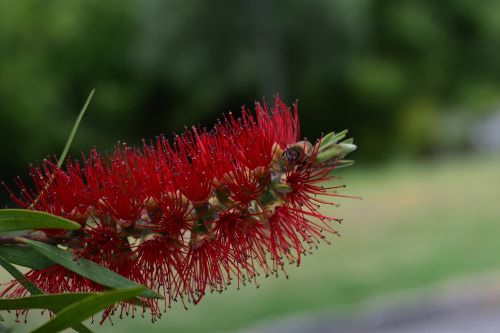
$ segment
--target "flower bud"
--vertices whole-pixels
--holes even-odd
[[[313,161],[315,165],[322,164],[332,164],[331,161],[335,161],[333,162],[336,163],[340,161],[347,155],[357,149],[357,146],[354,144],[352,139],[348,139],[343,141],[339,143],[339,141],[346,137],[347,131],[343,131],[337,134],[333,133],[335,132],[330,133],[317,143],[318,147],[318,152]]]

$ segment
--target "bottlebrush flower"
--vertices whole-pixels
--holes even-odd
[[[320,204],[331,204],[329,197],[342,196],[334,192],[342,186],[329,186],[334,168],[351,163],[343,158],[355,149],[351,139],[342,141],[347,132],[328,134],[313,144],[300,138],[297,104],[290,109],[277,97],[273,106],[257,103],[254,116],[244,108],[239,119],[230,114],[217,123],[213,130],[195,127],[169,141],[162,136],[143,144],[141,148],[119,144],[113,153],[103,156],[94,150],[82,162],[68,161],[65,168],[58,168],[54,161],[47,160],[30,170],[35,188],[30,190],[19,180],[20,196],[10,195],[20,207],[52,213],[81,223],[79,231],[46,231],[50,243],[64,246],[76,255],[93,261],[165,295],[164,306],[170,307],[172,302],[198,303],[208,291],[222,291],[234,281],[237,285],[256,283],[259,274],[274,275],[284,271],[285,262],[300,264],[302,254],[314,248],[324,237],[322,231],[336,232],[329,223],[338,219],[319,212]],[[86,291],[103,291],[102,287],[55,264],[43,270],[27,272],[26,277],[47,293]],[[1,296],[13,297],[24,296],[27,292],[18,282],[14,281],[2,291]],[[104,311],[103,320],[115,312],[129,314],[135,311],[134,305],[123,303]],[[157,300],[145,299],[144,311],[149,309],[154,320],[161,316]]]

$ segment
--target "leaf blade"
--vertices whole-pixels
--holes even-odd
[[[33,295],[38,295],[43,294],[43,291],[36,286],[30,281],[16,268],[6,260],[2,257],[0,255],[0,265],[9,273]]]
[[[60,156],[57,164],[59,168],[62,166],[75,136],[81,121],[92,99],[96,89],[92,89],[74,124],[64,148]]]
[[[0,212],[0,232],[6,232],[24,230],[45,229],[79,230],[81,226],[77,223],[73,221],[54,215],[45,212],[19,209],[2,209]]]
[[[0,299],[0,310],[36,309],[47,309],[55,312],[61,310],[61,309],[74,303],[96,294],[97,293],[67,293],[63,294],[43,294],[24,297],[8,299]]]
[[[91,261],[83,258],[76,258],[69,252],[54,246],[31,240],[20,238],[20,241],[30,245],[34,249],[56,263],[76,273],[97,283],[107,287],[116,289],[137,286],[141,285]],[[151,298],[163,298],[163,296],[150,289],[144,288],[144,290],[140,296]]]
[[[98,295],[88,297],[63,309],[53,318],[33,331],[31,333],[43,333],[58,332],[67,328],[88,318],[94,314],[108,307],[117,302],[133,298],[141,294],[145,288],[141,286],[138,286],[105,292]]]
[[[28,246],[0,245],[0,254],[4,259],[13,264],[33,269],[40,270],[49,267],[55,263],[44,256],[40,254],[32,248]]]
[[[30,281],[16,268],[2,257],[0,255],[0,265],[6,270],[20,283],[33,295],[44,295],[44,292],[36,286]],[[94,333],[84,325],[80,323],[75,323],[71,328],[78,332],[83,333]]]

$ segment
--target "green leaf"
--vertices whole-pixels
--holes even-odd
[[[58,164],[58,167],[61,167],[66,157],[74,138],[80,123],[87,109],[94,94],[95,90],[96,89],[92,89],[84,105],[79,114],[71,131],[70,135],[62,152],[59,158]]]
[[[79,324],[75,324],[70,327],[77,332],[82,333],[93,333],[93,331],[88,328],[84,325],[80,323]]]
[[[64,294],[46,294],[10,299],[0,299],[0,310],[34,309],[47,309],[53,311],[59,311],[63,308],[93,295],[97,293],[66,293]]]
[[[33,295],[36,295],[43,294],[43,291],[37,287],[30,281],[16,268],[2,257],[0,255],[0,265],[9,273],[21,284]]]
[[[353,160],[339,160],[336,165],[336,169],[347,167],[354,165],[355,161]]]
[[[342,158],[349,154],[357,149],[356,145],[348,143],[340,143],[333,145],[329,145],[327,149],[320,151],[315,157],[314,163],[320,164],[321,163],[326,162],[330,160],[336,158],[334,159]]]
[[[43,291],[36,286],[30,281],[16,268],[2,257],[0,255],[0,265],[6,270],[20,283],[33,295],[44,295]],[[81,323],[76,324],[72,325],[72,329],[78,332],[83,333],[91,333],[93,332]],[[56,312],[58,311],[53,311]]]
[[[19,209],[2,209],[0,212],[0,232],[6,232],[22,230],[43,229],[55,229],[76,230],[80,229],[81,226],[77,223],[61,217],[44,212]]]
[[[94,314],[112,305],[117,302],[133,298],[143,293],[146,288],[139,286],[105,292],[97,295],[88,297],[63,309],[52,319],[33,331],[31,333],[49,333],[58,332],[63,330],[90,317]]]
[[[32,248],[28,246],[8,245],[0,245],[0,254],[4,259],[13,264],[33,269],[40,270],[49,267],[55,263],[42,255]]]
[[[332,145],[336,144],[346,136],[348,132],[348,130],[344,130],[338,133],[332,132],[326,135],[321,139],[320,144],[320,150],[323,150],[327,148]]]
[[[350,138],[345,140],[341,143],[348,144],[354,144],[354,139],[352,138]]]
[[[67,251],[57,247],[36,241],[20,238],[18,240],[30,245],[34,249],[51,260],[84,277],[104,286],[115,289],[129,287],[136,287],[140,285],[114,272],[91,261],[83,258],[77,258]],[[145,288],[140,296],[151,298],[163,298],[163,296],[152,290]]]

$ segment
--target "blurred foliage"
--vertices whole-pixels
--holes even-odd
[[[0,128],[3,159],[0,175],[2,179],[25,173],[26,164],[49,154],[58,154],[89,91],[96,87],[96,96],[72,152],[87,151],[94,145],[102,149],[110,149],[117,140],[138,144],[142,138],[182,131],[184,125],[198,124],[210,126],[222,112],[239,110],[240,106],[278,93],[289,102],[299,99],[304,136],[315,138],[322,132],[349,128],[361,147],[356,157],[366,161],[383,160],[397,153],[425,155],[435,149],[435,138],[446,140],[439,132],[446,113],[478,114],[490,110],[497,104],[500,91],[500,43],[500,1],[484,0],[480,6],[470,0],[357,0],[274,1],[256,0],[224,1],[78,0],[0,0]]]

